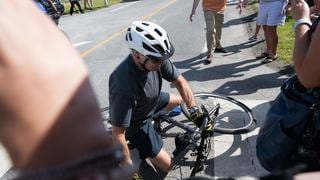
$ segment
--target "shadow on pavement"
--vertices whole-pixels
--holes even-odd
[[[229,78],[244,77],[245,73],[253,69],[262,65],[259,60],[255,59],[249,59],[238,62],[227,64],[213,66],[203,69],[201,67],[197,67],[197,65],[202,64],[204,60],[202,58],[205,56],[201,55],[185,60],[174,62],[175,66],[179,69],[184,69],[189,68],[186,72],[182,73],[183,75],[189,82],[194,81],[203,82],[211,80],[216,80]],[[240,95],[251,94],[257,92],[258,90],[271,88],[280,87],[287,78],[282,76],[282,75],[292,71],[290,71],[290,65],[276,72],[272,73],[259,75],[245,79],[241,80],[228,81],[214,91],[212,92],[224,95]]]
[[[259,44],[263,43],[264,41],[265,40],[261,40],[257,41],[250,41],[244,42],[240,44],[230,46],[224,47],[231,52],[225,55],[222,56],[230,56],[241,52],[241,50],[247,49]]]
[[[251,22],[255,21],[255,17],[256,18],[258,13],[257,12],[244,17],[238,18],[233,19],[228,21],[224,23],[223,28],[229,27],[231,26],[238,25]]]
[[[283,83],[289,77],[281,77],[280,79],[281,73],[282,72],[275,72],[275,73],[259,75],[249,78],[242,80],[229,81],[225,83],[215,90],[214,93],[229,95],[240,95],[251,94],[255,93],[259,90],[261,89],[265,89],[277,87],[280,87]],[[273,79],[273,81],[269,81],[269,79]]]
[[[231,146],[222,153],[216,157],[207,160],[207,166],[204,172],[207,175],[219,177],[239,177],[243,176],[250,177],[255,177],[265,175],[267,172],[262,168],[260,164],[257,160],[255,150],[256,139],[258,134],[258,130],[264,122],[265,116],[264,112],[263,115],[255,118],[258,118],[256,128],[254,131],[244,135],[245,136],[237,135],[233,135],[233,140]],[[260,111],[270,106],[268,102],[257,105],[259,106],[252,108],[253,113],[254,112]],[[220,134],[215,134],[216,138],[222,135]],[[217,147],[220,143],[215,140],[216,144]],[[223,141],[222,143],[227,143]]]

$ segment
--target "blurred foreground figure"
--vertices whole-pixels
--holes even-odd
[[[5,179],[127,179],[131,174],[131,170],[125,166],[119,167],[119,162],[123,160],[122,147],[113,143],[112,138],[106,135],[103,123],[101,119],[98,105],[88,79],[88,72],[79,55],[72,47],[66,38],[57,28],[52,21],[41,12],[31,0],[0,0],[0,118],[0,140],[8,152],[13,165],[12,169],[5,175]]]

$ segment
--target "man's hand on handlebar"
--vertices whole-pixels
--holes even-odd
[[[201,112],[199,108],[196,106],[194,106],[189,109],[190,117],[190,118],[195,125],[199,128],[200,128],[203,122],[205,117],[204,116],[203,112]]]
[[[205,119],[207,115],[205,112],[207,111],[203,109],[201,109],[205,111],[204,112],[200,110],[197,106],[194,106],[189,109],[190,117],[190,118],[195,125],[199,128],[201,127],[203,122]],[[204,130],[206,130],[208,132],[212,132],[213,128],[213,124],[211,122],[213,121],[209,121],[209,119],[208,118],[208,122],[205,126],[204,124]]]

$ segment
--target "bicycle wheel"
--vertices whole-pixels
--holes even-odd
[[[214,120],[215,125],[213,131],[226,134],[240,134],[249,132],[254,129],[256,125],[256,121],[251,110],[247,106],[233,98],[214,94],[206,93],[196,93],[195,95],[196,101],[198,105],[204,105],[210,114],[210,118],[214,117],[214,113],[210,111],[219,104],[220,107],[217,116]],[[183,113],[189,120],[190,114],[185,104],[182,104],[181,107]]]
[[[109,107],[104,107],[106,108],[102,108],[101,111],[100,109],[102,117],[106,131],[109,133],[113,132],[112,131],[112,127],[110,117],[109,111]]]

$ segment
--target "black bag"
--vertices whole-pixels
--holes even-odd
[[[320,128],[319,124],[320,120],[319,116],[319,112],[315,107],[319,101],[320,93],[319,89],[307,89],[300,83],[295,75],[287,80],[281,87],[281,91],[267,114],[265,123],[261,128],[257,138],[256,151],[258,159],[263,167],[271,172],[276,170],[285,169],[297,162],[300,157],[301,149],[307,149],[306,144],[310,145],[310,142],[305,142],[318,137],[313,133],[307,133],[311,128],[313,132],[317,132]]]

